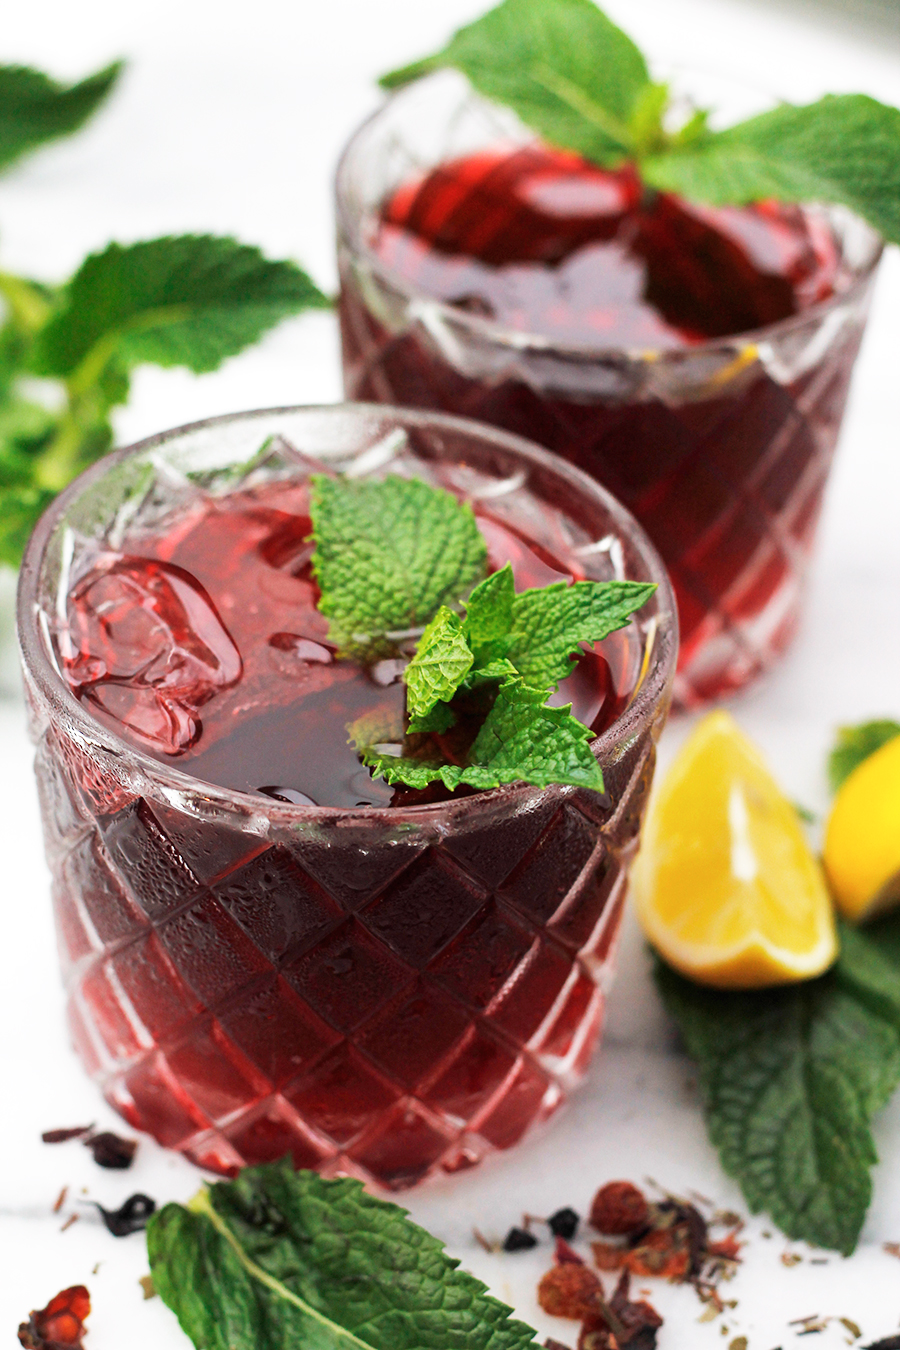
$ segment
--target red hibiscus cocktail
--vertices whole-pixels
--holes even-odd
[[[682,643],[675,700],[690,707],[740,687],[769,665],[794,632],[825,486],[880,250],[878,236],[847,212],[776,205],[705,207],[643,188],[632,166],[608,170],[541,143],[505,113],[462,88],[458,76],[443,73],[401,91],[359,131],[344,153],[337,180],[345,389],[348,396],[425,407],[471,416],[537,440],[597,478],[632,511],[663,555],[678,601]]]
[[[290,1153],[296,1164],[358,1174],[396,1187],[438,1170],[454,1171],[516,1142],[531,1124],[550,1115],[583,1072],[599,1034],[628,862],[635,848],[673,675],[677,635],[672,596],[656,554],[625,511],[586,476],[517,438],[454,419],[372,406],[252,413],[174,432],[112,456],[77,480],[48,511],[28,548],[20,590],[20,631],[72,1037],[85,1066],[126,1119],[207,1167],[223,1172]],[[490,791],[394,788],[371,776],[348,741],[348,726],[362,716],[402,714],[407,649],[364,665],[340,654],[321,611],[310,546],[310,475],[316,471],[356,478],[396,474],[439,486],[472,505],[491,573],[510,563],[519,589],[575,579],[655,582],[659,589],[625,626],[581,655],[554,697],[590,727],[605,790],[513,783]]]

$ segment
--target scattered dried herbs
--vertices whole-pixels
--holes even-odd
[[[28,1321],[21,1323],[18,1329],[18,1341],[27,1350],[83,1350],[84,1323],[90,1312],[90,1297],[86,1286],[79,1285],[62,1290],[41,1310],[32,1310]]]
[[[127,1199],[119,1209],[111,1211],[96,1202],[92,1202],[99,1211],[108,1230],[116,1237],[123,1237],[145,1229],[150,1218],[156,1212],[156,1202],[151,1198],[141,1193],[136,1193]]]

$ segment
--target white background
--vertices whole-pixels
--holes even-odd
[[[242,5],[204,0],[89,0],[11,5],[4,5],[0,60],[28,62],[73,79],[122,54],[130,67],[110,106],[82,136],[43,152],[0,183],[0,266],[57,281],[110,238],[125,241],[190,230],[233,233],[277,256],[299,257],[326,291],[335,287],[330,180],[339,147],[376,101],[376,74],[438,47],[452,28],[478,14],[483,0],[260,0]],[[143,1304],[137,1279],[147,1268],[141,1237],[116,1241],[78,1203],[82,1190],[110,1205],[139,1188],[161,1200],[191,1195],[199,1174],[146,1141],[130,1174],[101,1172],[77,1143],[50,1150],[37,1141],[42,1129],[94,1119],[115,1125],[68,1051],[63,1033],[47,889],[21,709],[14,695],[0,705],[0,840],[3,882],[0,1059],[5,1109],[0,1114],[0,1345],[12,1345],[17,1321],[65,1285],[85,1280],[93,1295],[89,1350],[174,1350],[188,1344],[159,1300]],[[820,811],[827,805],[822,761],[836,724],[900,711],[900,259],[894,249],[885,260],[831,488],[805,624],[798,640],[775,674],[733,704],[736,715],[763,746],[788,794]],[[575,1104],[544,1136],[473,1174],[425,1188],[406,1200],[413,1212],[543,1333],[574,1343],[575,1324],[541,1318],[532,1294],[548,1249],[515,1257],[487,1256],[472,1241],[471,1226],[499,1235],[526,1210],[541,1214],[567,1202],[584,1211],[596,1186],[613,1176],[654,1177],[672,1190],[694,1188],[726,1205],[741,1206],[704,1136],[690,1064],[679,1056],[650,985],[640,939],[629,926],[603,1054]],[[656,59],[730,70],[800,101],[830,91],[861,90],[900,104],[900,13],[893,0],[868,0],[856,18],[838,1],[797,0],[789,10],[776,0],[609,0],[608,9]],[[882,1251],[884,1240],[900,1241],[900,1100],[877,1120],[876,1194],[859,1252],[847,1261],[798,1247],[801,1264],[781,1264],[785,1243],[760,1220],[751,1223],[744,1267],[727,1293],[740,1301],[723,1323],[696,1325],[700,1308],[690,1290],[657,1287],[653,1298],[666,1316],[660,1350],[724,1345],[744,1333],[752,1350],[796,1344],[789,1320],[813,1313],[849,1316],[872,1341],[900,1325],[900,1262]],[[117,425],[123,442],[204,415],[269,404],[334,400],[341,392],[333,317],[319,314],[286,324],[256,349],[202,380],[180,372],[142,371]],[[83,1215],[64,1235],[50,1208],[63,1183],[71,1188],[64,1211]],[[835,1322],[814,1342],[817,1350],[845,1344],[849,1332]],[[682,722],[664,737],[664,763],[687,730]]]

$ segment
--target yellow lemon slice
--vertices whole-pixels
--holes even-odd
[[[842,785],[836,797],[826,831],[824,859],[827,874],[839,909],[850,920],[861,920],[900,901],[900,736],[886,744],[856,768]]]
[[[721,988],[755,988],[804,980],[822,973],[836,958],[837,943],[832,906],[819,865],[808,846],[793,806],[781,793],[761,755],[726,712],[707,715],[689,738],[652,800],[641,849],[632,877],[639,917],[648,939],[671,965],[698,982]]]

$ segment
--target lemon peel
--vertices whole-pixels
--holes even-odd
[[[859,922],[900,902],[900,737],[895,737],[855,768],[837,793],[827,826],[823,858],[827,875],[838,908],[848,920]]]

